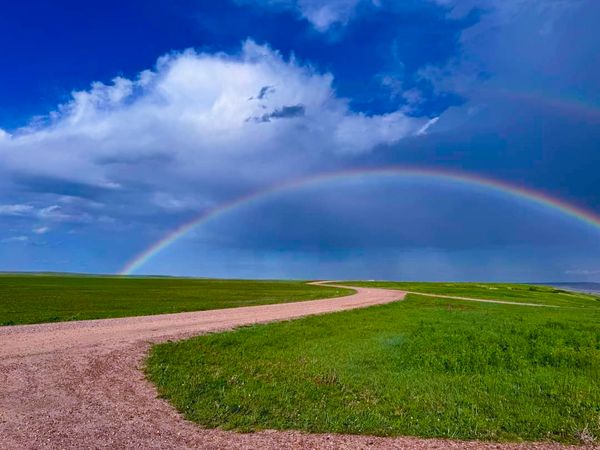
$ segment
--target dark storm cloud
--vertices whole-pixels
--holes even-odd
[[[514,246],[586,248],[597,232],[573,218],[522,199],[502,195],[474,186],[463,186],[439,180],[431,181],[415,179],[366,177],[334,182],[314,188],[295,189],[257,204],[235,210],[201,228],[207,233],[206,241],[228,247],[269,250],[319,251],[324,253],[335,251],[413,250],[423,248],[433,248],[441,250],[476,250]]]

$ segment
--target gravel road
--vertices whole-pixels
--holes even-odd
[[[506,445],[408,438],[391,438],[270,431],[246,434],[204,429],[184,420],[166,401],[159,399],[153,386],[146,381],[140,369],[147,351],[152,343],[183,338],[203,333],[229,329],[244,325],[297,318],[303,316],[377,305],[403,299],[405,294],[401,291],[370,288],[355,288],[356,294],[339,298],[198,312],[34,325],[0,327],[0,449],[7,449],[232,449],[272,449],[279,448],[310,449],[357,448],[382,449],[463,448],[467,449],[494,448],[566,448],[555,444],[534,444]]]

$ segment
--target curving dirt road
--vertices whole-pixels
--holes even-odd
[[[498,448],[497,444],[404,438],[384,438],[325,434],[315,435],[296,432],[264,432],[248,434],[203,429],[186,421],[166,402],[156,398],[156,390],[144,378],[139,368],[151,343],[253,324],[376,305],[403,299],[405,292],[371,288],[355,288],[356,294],[339,298],[188,313],[35,325],[0,327],[0,449],[38,449],[42,448],[81,449],[104,448],[119,449],[256,448],[386,448]],[[502,445],[508,448],[563,448],[552,444],[528,444],[524,445]]]

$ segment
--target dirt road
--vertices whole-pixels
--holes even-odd
[[[176,449],[199,448],[221,449],[318,448],[499,448],[492,444],[471,443],[405,438],[394,439],[339,435],[315,435],[293,432],[265,432],[246,434],[204,429],[186,421],[166,402],[156,398],[155,388],[144,379],[140,367],[151,343],[246,325],[363,307],[391,302],[405,298],[401,291],[370,288],[356,288],[356,294],[341,298],[188,313],[35,325],[0,327],[0,449],[37,449],[41,448],[82,449],[102,448],[121,449]],[[512,448],[548,448],[544,443],[527,446],[505,446]]]

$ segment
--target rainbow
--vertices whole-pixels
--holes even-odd
[[[364,168],[322,173],[301,178],[294,179],[258,190],[207,210],[163,236],[129,261],[118,274],[123,275],[133,274],[152,258],[192,230],[208,221],[236,208],[259,200],[272,194],[296,188],[314,186],[334,180],[341,180],[354,177],[375,176],[410,177],[428,178],[449,181],[468,185],[481,187],[539,204],[561,212],[600,229],[600,215],[571,204],[542,192],[514,185],[495,179],[462,172],[436,169],[401,167],[388,167],[384,168]]]

